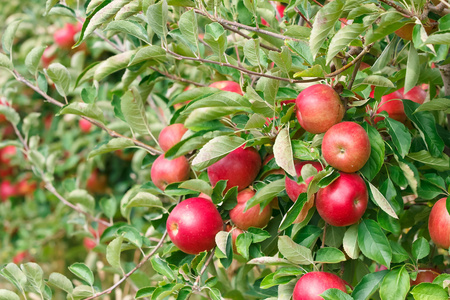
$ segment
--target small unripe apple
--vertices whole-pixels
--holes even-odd
[[[229,213],[230,218],[233,223],[239,228],[245,230],[251,227],[261,228],[265,227],[268,223],[271,217],[272,210],[269,204],[260,213],[261,209],[259,204],[250,208],[244,212],[246,204],[256,193],[254,190],[249,189],[245,189],[237,194],[237,204]]]
[[[5,180],[0,183],[0,198],[2,202],[3,202],[7,201],[10,197],[18,195],[17,194],[17,189],[9,180]]]
[[[168,151],[169,149],[179,142],[180,142],[183,136],[187,130],[187,128],[185,128],[183,124],[173,124],[164,128],[160,133],[158,140],[158,142],[161,148],[164,152]]]
[[[286,191],[290,199],[295,202],[298,198],[301,193],[306,193],[309,182],[313,179],[313,176],[303,179],[303,183],[298,183],[286,176],[285,181]],[[295,167],[297,176],[300,177],[302,168],[306,165],[310,164],[319,172],[323,169],[322,165],[318,162],[310,161],[295,161]]]
[[[336,275],[331,273],[325,272],[309,272],[302,276],[298,281],[295,286],[293,294],[293,300],[324,300],[320,295],[329,289],[334,288],[346,292],[346,286],[344,281]]]
[[[164,153],[155,160],[152,166],[151,171],[151,177],[153,182],[156,186],[162,190],[165,190],[166,186],[172,183],[184,181],[189,179],[189,175],[190,167],[187,159],[183,156],[177,158],[172,160],[169,160],[164,157]]]
[[[307,131],[314,134],[326,132],[333,125],[341,121],[345,113],[344,106],[339,96],[334,89],[329,86],[322,84],[315,84],[303,90],[297,97],[296,102],[297,111],[296,112],[297,118],[301,126]]]
[[[425,102],[427,95],[426,91],[424,90],[419,86],[415,86],[405,94],[404,92],[404,88],[402,88],[398,90],[402,95],[403,97],[401,98],[405,99],[408,99],[419,104],[423,104]]]
[[[239,84],[235,82],[231,81],[217,81],[219,82],[215,82],[209,85],[209,87],[217,88],[223,91],[227,91],[237,93],[241,95],[243,95],[243,93]]]
[[[239,147],[217,162],[208,167],[207,171],[210,182],[214,186],[220,180],[228,180],[226,187],[226,191],[235,186],[238,186],[238,191],[243,190],[251,184],[258,174],[261,167],[261,159],[256,149],[251,147],[247,148]]]
[[[446,205],[446,198],[444,197],[437,201],[434,205],[431,211],[429,218],[428,224],[428,228],[432,241],[439,247],[446,249],[450,248],[450,216],[447,210]]]
[[[368,193],[366,185],[363,179],[357,174],[353,173],[351,174],[340,172],[340,176],[336,180],[326,187],[319,189],[316,196],[316,207],[319,214],[327,223],[333,226],[346,226],[354,224],[359,221],[367,208],[368,200]]]
[[[55,42],[61,49],[70,50],[75,43],[74,37],[78,31],[77,25],[66,23],[64,27],[58,30],[54,33],[53,38]]]
[[[413,32],[414,26],[417,24],[413,23],[409,23],[396,30],[395,33],[396,35],[403,39],[411,41],[413,36]],[[435,29],[436,28],[431,25],[425,25],[424,28],[428,35],[432,33]]]
[[[403,102],[401,101],[402,95],[398,90],[389,94],[382,96],[380,102],[376,111],[377,114],[382,111],[386,111],[388,113],[389,117],[393,119],[403,123],[406,119],[406,115],[404,109]],[[375,124],[384,119],[384,117],[378,116],[374,118]],[[370,97],[374,98],[374,91],[371,91]]]
[[[440,275],[440,272],[438,270],[431,268],[424,268],[418,270],[416,280],[410,280],[410,285],[417,285],[417,284],[425,282],[426,283],[432,283],[435,278]]]
[[[166,225],[167,231],[172,242],[182,251],[189,254],[196,254],[213,249],[216,244],[215,239],[216,234],[223,229],[223,222],[219,212],[212,202],[203,198],[189,198],[179,203],[172,211],[169,215]]]
[[[333,126],[325,133],[322,144],[322,153],[327,163],[337,169],[347,173],[354,173],[363,167],[369,159],[371,151],[369,136],[362,126],[354,122],[342,122]]]
[[[84,133],[88,133],[90,132],[92,127],[92,123],[82,118],[80,119],[79,120],[79,126],[80,130]]]

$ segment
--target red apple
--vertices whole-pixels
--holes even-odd
[[[361,62],[359,69],[359,70],[363,70],[371,67],[370,65],[365,62]]]
[[[296,102],[297,111],[296,112],[297,118],[301,126],[307,131],[314,134],[326,132],[333,125],[341,121],[345,113],[344,106],[339,96],[334,89],[329,86],[322,84],[315,84],[303,90],[297,97]]]
[[[14,264],[18,264],[28,260],[30,260],[30,255],[28,251],[24,250],[17,253],[13,258],[13,262]]]
[[[9,165],[11,161],[11,158],[15,156],[17,154],[17,150],[15,146],[10,145],[0,149],[0,162],[2,166],[7,165]]]
[[[273,169],[269,171],[264,173],[261,177],[261,179],[263,179],[270,175],[277,174],[284,175],[285,173],[283,169],[279,168],[275,169]],[[263,166],[267,165],[268,164],[270,160],[274,158],[274,154],[268,154],[263,161]]]
[[[226,91],[238,93],[238,94],[243,95],[243,93],[239,84],[235,82],[231,81],[217,81],[219,82],[215,82],[209,85],[209,87],[217,88],[223,91]]]
[[[5,180],[0,183],[0,200],[3,202],[7,201],[10,197],[18,195],[17,194],[17,189],[10,181],[6,180]]]
[[[244,233],[244,231],[236,227],[234,227],[234,228],[228,225],[226,230],[229,232],[230,230],[232,234],[232,242],[233,252],[236,254],[238,254],[236,243],[236,240],[239,235],[243,233]]]
[[[172,183],[183,181],[189,179],[189,175],[190,167],[187,159],[183,156],[177,158],[172,160],[169,160],[164,157],[164,153],[155,160],[152,166],[151,171],[151,177],[153,182],[156,186],[162,190],[165,190],[166,186]]]
[[[105,174],[101,174],[98,169],[94,169],[93,171],[87,180],[86,185],[86,190],[91,194],[104,194],[107,192],[108,186],[108,178]]]
[[[387,112],[390,118],[394,119],[400,122],[405,122],[406,118],[406,113],[405,115],[403,103],[401,100],[403,95],[398,91],[396,91],[389,94],[382,96],[376,112],[377,114],[383,111]],[[379,116],[374,119],[375,124],[384,119],[384,117]],[[374,98],[374,91],[371,91],[370,97]]]
[[[354,173],[363,167],[370,157],[371,149],[370,143],[368,135],[362,126],[353,122],[342,122],[333,126],[325,133],[322,144],[322,153],[327,163],[337,169],[347,173]]]
[[[422,269],[419,269],[417,275],[416,280],[413,281],[413,280],[410,281],[410,285],[416,285],[423,282],[428,283],[432,283],[435,278],[440,275],[440,271],[439,273],[438,270],[431,268],[426,268]]]
[[[298,281],[295,286],[293,293],[293,300],[324,300],[320,295],[329,289],[334,288],[346,292],[346,286],[344,281],[336,275],[331,273],[325,272],[309,272],[302,276]]]
[[[228,180],[226,187],[226,191],[235,186],[238,186],[238,191],[243,190],[251,184],[258,174],[261,167],[261,159],[257,151],[253,147],[245,148],[243,146],[233,151],[223,158],[209,167],[208,167],[207,171],[210,182],[214,186],[220,180]]]
[[[67,50],[71,50],[72,47],[75,43],[74,37],[78,31],[78,30],[77,26],[73,24],[67,23],[64,27],[58,30],[54,33],[53,38],[56,44],[61,48]]]
[[[79,126],[80,130],[84,133],[88,133],[90,132],[92,127],[92,123],[82,118],[80,119],[79,120]]]
[[[286,176],[285,181],[286,191],[290,199],[295,202],[298,198],[301,193],[306,193],[309,182],[313,179],[313,175],[303,180],[303,183],[298,183]],[[301,176],[301,171],[304,165],[310,164],[319,172],[323,169],[322,165],[318,162],[310,161],[295,161],[295,167],[297,176]]]
[[[108,226],[100,222],[98,224],[98,229],[96,230],[90,226],[89,225],[89,230],[92,235],[93,235],[94,239],[87,237],[86,236],[83,240],[83,244],[87,250],[91,250],[97,246],[97,240],[103,233],[108,227]]]
[[[203,198],[189,198],[179,203],[171,212],[167,220],[166,227],[170,238],[175,245],[182,251],[189,254],[196,254],[213,249],[216,244],[215,239],[216,234],[223,229],[223,223],[220,214],[214,204],[210,201]]]
[[[56,59],[55,49],[53,49],[50,47],[49,47],[45,49],[41,58],[42,64],[42,65],[44,68],[48,68],[48,67],[54,59]]]
[[[429,216],[428,227],[431,239],[437,246],[446,249],[450,248],[450,216],[447,210],[446,205],[446,198],[444,197],[437,201],[434,205]]]
[[[262,228],[266,226],[271,218],[272,210],[269,204],[261,212],[261,208],[259,204],[250,208],[244,212],[246,204],[256,193],[254,190],[249,189],[245,189],[237,194],[237,204],[229,213],[230,219],[237,227],[241,229],[246,230],[250,227]]]
[[[32,195],[36,189],[37,185],[36,182],[32,181],[31,182],[29,178],[23,178],[17,185],[17,194],[21,196],[25,196]]]
[[[185,128],[183,124],[172,124],[172,125],[165,127],[160,133],[158,140],[160,146],[162,150],[166,152],[167,151],[181,140],[183,136],[187,130],[187,128]]]
[[[340,176],[336,180],[326,187],[319,189],[316,196],[316,207],[319,214],[326,222],[333,226],[346,226],[354,224],[360,220],[366,209],[368,202],[368,193],[366,185],[363,179],[357,174],[351,174],[340,172]]]
[[[425,90],[423,90],[420,86],[416,86],[410,90],[405,94],[404,92],[404,88],[402,88],[398,90],[402,95],[402,99],[408,99],[413,101],[419,104],[423,104],[426,99],[427,94]]]

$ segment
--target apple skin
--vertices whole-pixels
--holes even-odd
[[[42,65],[44,68],[48,68],[48,67],[57,56],[56,55],[54,49],[48,48],[46,48],[43,53],[42,58],[41,56]]]
[[[337,169],[347,173],[354,173],[363,167],[369,159],[371,151],[370,141],[368,135],[362,126],[354,122],[342,122],[333,126],[325,133],[322,144],[322,153],[327,163]]]
[[[395,33],[396,35],[403,39],[411,41],[413,36],[413,31],[415,24],[416,23],[409,23],[396,30]],[[434,31],[435,27],[429,25],[425,25],[424,28],[426,32],[428,35],[432,33]]]
[[[63,28],[59,29],[54,33],[53,38],[55,43],[62,49],[67,50],[71,50],[72,47],[75,43],[74,37],[78,31],[79,27],[78,26],[73,24],[67,23]]]
[[[152,166],[151,171],[151,177],[153,182],[156,186],[162,190],[165,190],[166,186],[172,183],[183,181],[189,179],[189,175],[190,167],[187,159],[183,156],[177,158],[172,160],[169,160],[164,157],[164,153],[155,160]]]
[[[232,222],[239,228],[243,230],[246,230],[251,227],[261,228],[265,227],[268,223],[271,217],[272,209],[270,205],[267,205],[260,213],[260,204],[254,206],[244,212],[246,204],[256,193],[254,190],[249,189],[245,189],[237,194],[237,204],[234,208],[229,211],[229,215]]]
[[[327,290],[333,288],[338,289],[346,293],[346,286],[344,281],[336,275],[331,273],[325,272],[309,272],[302,276],[298,281],[295,286],[293,293],[293,300],[324,300],[320,295]]]
[[[79,120],[79,126],[80,130],[84,133],[88,133],[90,132],[92,127],[92,123],[82,118],[80,119]]]
[[[322,84],[315,84],[303,90],[296,99],[296,116],[301,126],[308,132],[316,134],[325,132],[332,126],[341,121],[345,113],[344,106],[338,94],[329,86]]]
[[[403,95],[399,91],[395,91],[395,92],[382,96],[376,113],[380,113],[381,111],[385,111],[388,113],[389,117],[400,122],[404,123],[406,120],[406,115],[404,109],[403,103],[401,100]],[[375,124],[384,119],[384,117],[378,116],[374,118]],[[370,97],[374,98],[374,91],[371,91]]]
[[[357,174],[353,173],[351,174],[340,172],[340,177],[336,179],[333,183],[319,190],[316,195],[316,207],[319,214],[329,225],[341,227],[354,224],[359,221],[367,208],[368,200],[368,193],[366,185],[363,179]]]
[[[402,95],[403,97],[401,98],[405,99],[408,99],[419,104],[423,104],[426,99],[427,94],[425,90],[424,90],[419,86],[415,86],[405,94],[404,92],[404,88],[402,88],[398,90]]]
[[[231,81],[217,81],[219,82],[215,82],[209,85],[209,87],[217,88],[223,91],[227,91],[237,93],[241,95],[243,95],[243,93],[239,84],[235,82]]]
[[[17,150],[15,146],[10,145],[0,149],[0,160],[1,166],[8,165],[10,164],[11,160],[11,158],[17,154]]]
[[[175,245],[182,251],[189,254],[196,254],[213,249],[216,244],[215,239],[216,234],[223,229],[223,222],[219,212],[212,202],[203,198],[189,198],[179,203],[171,212],[167,220],[166,227],[170,238]]]
[[[305,180],[304,178],[304,183],[298,183],[286,176],[285,181],[286,191],[290,199],[295,202],[301,193],[303,193],[307,192],[307,188],[309,183],[313,178],[313,176],[311,176]],[[319,172],[323,170],[323,169],[322,165],[318,162],[310,161],[296,161],[295,163],[295,167],[297,176],[301,176],[301,171],[304,165],[310,164]]]
[[[107,192],[108,186],[108,178],[105,174],[101,174],[98,169],[94,169],[91,174],[87,180],[86,185],[86,190],[91,194],[104,194]]]
[[[446,249],[450,248],[450,216],[446,208],[446,198],[444,197],[437,201],[434,205],[431,211],[429,218],[428,224],[428,228],[432,241],[439,247]]]
[[[29,178],[25,178],[23,179],[17,183],[17,194],[21,196],[25,196],[32,195],[36,189],[37,185],[37,183],[29,180]]]
[[[185,125],[181,124],[173,124],[171,125],[166,127],[161,131],[159,136],[158,138],[158,142],[162,150],[165,152],[167,151],[181,140],[183,136],[188,129],[183,126]]]
[[[12,261],[14,264],[18,264],[31,259],[29,252],[26,250],[18,252],[15,256],[14,256]]]
[[[88,251],[91,250],[97,246],[97,238],[99,238],[108,227],[104,224],[100,222],[98,224],[98,229],[97,231],[95,230],[90,226],[89,225],[89,230],[92,235],[93,235],[94,239],[87,237],[86,236],[83,240],[83,244],[84,246]],[[103,220],[107,221],[106,219]]]
[[[228,180],[226,187],[226,191],[235,186],[238,186],[238,191],[241,191],[251,184],[258,174],[261,167],[261,159],[256,149],[251,147],[247,148],[239,147],[220,160],[208,167],[207,171],[210,182],[213,187],[220,180]]]
[[[0,183],[0,200],[3,202],[7,201],[10,197],[15,196],[17,196],[17,190],[16,186],[12,184],[9,180],[5,180]]]
[[[417,275],[416,280],[410,280],[410,285],[417,285],[417,284],[425,282],[426,283],[432,283],[435,278],[440,275],[440,272],[438,270],[431,268],[421,268],[423,269],[419,269]]]

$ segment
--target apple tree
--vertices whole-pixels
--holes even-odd
[[[284,0],[280,1],[250,0],[53,0],[24,2],[12,0],[0,4],[1,29],[0,72],[0,299],[296,299],[448,299],[450,279],[450,156],[450,3],[446,0],[393,1],[389,0]]]

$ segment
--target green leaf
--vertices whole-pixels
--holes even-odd
[[[249,248],[252,242],[252,235],[249,233],[242,233],[238,235],[236,239],[236,248],[237,252],[243,256],[244,258],[249,259]]]
[[[445,290],[440,286],[436,284],[431,283],[423,282],[414,287],[411,292],[415,300],[444,300],[448,299],[448,292]]]
[[[381,299],[386,300],[390,300],[405,299],[409,290],[410,286],[410,278],[406,269],[404,265],[402,267],[391,270],[384,278],[380,288],[380,293]]]
[[[291,266],[292,264],[291,262],[285,259],[280,258],[276,257],[259,257],[253,259],[246,263],[249,264],[259,264],[263,265],[282,266]]]
[[[152,45],[140,48],[134,56],[129,64],[129,66],[137,64],[143,62],[154,61],[160,63],[162,63],[166,61],[166,53],[161,47],[153,45]]]
[[[387,270],[371,273],[364,276],[355,287],[352,293],[352,297],[356,300],[366,300],[370,298],[376,291],[380,286],[385,275],[390,271]]]
[[[281,52],[271,51],[269,51],[269,58],[284,72],[288,74],[291,69],[292,65],[292,58],[291,53],[288,47],[284,46],[283,46]]]
[[[256,113],[251,115],[247,123],[246,124],[244,129],[258,129],[262,128],[267,121],[267,119],[263,116],[259,114]]]
[[[295,202],[287,212],[283,218],[279,227],[279,231],[287,229],[299,216],[307,202],[307,197],[306,193],[301,193],[298,198]]]
[[[370,219],[364,219],[360,224],[358,228],[358,244],[363,254],[369,258],[389,268],[392,258],[392,250],[388,240],[386,236],[379,225],[374,221]]]
[[[39,65],[42,55],[46,47],[42,46],[38,46],[34,48],[27,54],[27,55],[25,59],[25,64],[28,70],[32,75],[36,75]]]
[[[89,153],[88,158],[89,159],[102,154],[127,148],[131,147],[135,147],[134,143],[129,139],[125,138],[113,138],[115,139],[111,139],[108,143],[98,145]]]
[[[139,207],[163,207],[161,200],[156,196],[150,193],[142,191],[140,191],[127,202],[126,207],[126,208]]]
[[[319,249],[318,249],[316,253],[315,261],[319,263],[338,263],[346,260],[345,255],[343,252],[336,248],[330,247],[324,247]]]
[[[13,263],[9,263],[0,270],[0,275],[2,276],[12,283],[19,291],[23,292],[27,279],[24,273],[21,271],[17,265]]]
[[[351,226],[346,230],[343,240],[343,248],[345,252],[349,257],[353,259],[357,259],[359,255],[360,251],[357,241],[358,233],[358,224],[355,224]]]
[[[168,280],[172,281],[176,280],[176,277],[173,270],[170,268],[168,263],[164,260],[160,258],[159,254],[158,254],[154,256],[153,256],[150,261],[154,270],[158,273],[166,277],[167,277]]]
[[[391,137],[393,142],[401,157],[404,158],[408,154],[411,144],[411,135],[403,123],[387,117],[384,121],[386,125],[388,132]]]
[[[93,290],[92,286],[83,285],[79,285],[75,287],[72,295],[71,295],[75,300],[79,300],[87,298],[93,295]]]
[[[197,52],[199,52],[198,43],[198,29],[197,18],[195,13],[194,10],[189,10],[183,14],[179,19],[179,23],[178,21],[179,27],[181,32],[188,42],[192,44],[197,50]]]
[[[442,139],[437,132],[435,119],[432,113],[423,111],[414,113],[420,104],[414,102],[410,100],[403,100],[405,112],[408,117],[420,131],[421,135],[424,140],[428,150],[433,157],[441,157],[445,145]]]
[[[109,23],[105,29],[105,31],[110,31],[114,33],[123,33],[131,35],[147,43],[150,43],[147,33],[143,26],[138,23],[133,22],[125,20],[117,20]]]
[[[390,204],[384,196],[372,183],[368,182],[369,186],[369,189],[372,197],[371,198],[382,210],[392,217],[396,219],[398,219],[398,217],[394,210]]]
[[[384,87],[394,88],[395,87],[393,83],[388,79],[382,76],[378,75],[368,75],[362,82],[362,84],[373,85],[373,86]]]
[[[352,23],[354,24],[347,25],[343,28],[338,31],[331,40],[329,46],[326,61],[327,66],[331,61],[339,52],[343,50],[354,40],[368,27],[361,23]]]
[[[245,42],[243,49],[245,58],[249,61],[251,65],[255,66],[259,66],[260,64],[260,45],[258,40],[256,39],[250,39]]]
[[[20,121],[20,116],[15,109],[10,106],[4,105],[0,105],[0,114],[4,115],[9,122],[16,126],[17,126]]]
[[[309,265],[314,264],[314,262],[311,251],[310,249],[300,245],[296,244],[290,237],[286,236],[280,236],[278,240],[278,248],[281,254],[289,261],[296,264],[305,265]]]
[[[124,238],[123,236],[119,236],[112,241],[108,245],[106,251],[106,259],[110,265],[114,268],[121,269],[120,259],[121,249],[121,248]]]
[[[413,44],[411,43],[410,45],[407,64],[405,80],[404,93],[406,93],[412,89],[416,84],[419,78],[420,74],[420,66],[419,57],[417,52]]]
[[[0,300],[20,300],[20,297],[15,293],[5,289],[0,289]]]
[[[413,242],[412,249],[412,253],[413,257],[417,260],[421,259],[427,256],[430,252],[430,247],[429,242],[423,237],[421,237],[419,238]]]
[[[149,6],[146,13],[148,24],[155,33],[159,36],[161,40],[166,41],[167,30],[168,10],[168,6],[166,0],[164,0]]]
[[[88,284],[92,286],[94,282],[94,277],[93,273],[88,266],[83,263],[75,263],[70,266],[69,265],[69,270],[75,275],[88,283]]]
[[[48,14],[49,12],[53,7],[54,6],[60,1],[58,0],[47,0],[46,2],[46,6],[44,14],[44,16]]]
[[[44,274],[42,269],[39,265],[35,263],[30,262],[21,265],[21,268],[23,272],[27,278],[27,284],[31,287],[33,291],[39,294],[42,292],[45,286],[43,278],[43,274]]]
[[[245,207],[244,211],[245,211],[254,206],[261,204],[261,208],[266,206],[280,193],[285,189],[285,182],[284,178],[279,180],[273,181],[257,191],[255,195],[247,201]]]
[[[429,36],[425,43],[428,44],[448,45],[450,45],[450,31],[449,33],[447,29],[445,32],[439,32],[439,31]]]
[[[114,217],[117,210],[117,205],[115,199],[112,197],[108,198],[102,198],[100,201],[100,207],[102,211],[107,217],[111,219]]]
[[[138,248],[141,248],[143,244],[143,239],[139,231],[134,227],[130,225],[124,225],[126,226],[122,226],[117,230],[116,234],[124,237],[124,241],[127,241]]]
[[[424,111],[442,111],[447,114],[449,114],[450,112],[450,99],[446,98],[436,98],[438,99],[434,99],[429,102],[424,103],[419,106],[414,113]]]
[[[292,147],[291,144],[291,140],[289,134],[289,128],[283,128],[278,134],[276,138],[274,143],[273,150],[276,162],[278,166],[279,166],[289,174],[294,177],[297,176],[294,164]]]
[[[400,40],[396,35],[389,43],[385,48],[381,54],[372,66],[371,69],[374,73],[375,72],[379,71],[388,65],[392,58],[392,56],[396,46]]]
[[[2,36],[2,47],[4,51],[7,55],[10,55],[12,51],[12,48],[15,35],[18,28],[18,27],[22,21],[23,20],[15,20],[9,24],[8,25],[5,30]]]
[[[28,136],[30,130],[39,126],[39,118],[41,114],[39,113],[33,112],[31,113],[30,113],[24,118],[23,123],[22,130],[24,134],[24,135]]]
[[[224,56],[225,51],[227,48],[227,36],[223,26],[216,22],[207,25],[205,32],[204,40],[211,48],[216,55],[218,55],[220,61],[222,61]]]
[[[321,65],[314,65],[312,67],[302,71],[300,71],[294,74],[294,78],[307,77],[323,77],[325,73]]]
[[[78,189],[73,191],[68,195],[67,199],[70,203],[77,204],[82,204],[80,205],[85,208],[83,209],[88,212],[93,213],[95,209],[95,199],[85,190]]]
[[[66,67],[59,63],[52,63],[48,68],[46,71],[47,76],[53,81],[57,90],[59,94],[65,97],[68,95],[71,83],[71,77],[69,72]]]
[[[275,105],[276,98],[280,84],[279,80],[264,78],[258,81],[258,84],[262,86],[263,88],[265,101],[271,105]]]
[[[314,61],[313,56],[311,52],[311,50],[308,44],[302,41],[299,41],[287,40],[286,43],[289,48],[294,52],[304,59],[309,65],[313,65]]]
[[[365,41],[365,45],[369,45],[373,42],[380,40],[386,36],[392,33],[406,24],[400,20],[404,17],[395,10],[391,10],[381,15],[381,19],[376,29],[372,31],[367,32]]]
[[[95,67],[93,76],[95,80],[99,81],[111,74],[125,68],[129,65],[131,59],[136,52],[136,50],[130,50],[110,57],[97,65]]]
[[[67,105],[65,106],[60,110],[59,115],[68,114],[76,114],[74,115],[84,116],[104,123],[105,121],[102,109],[101,109],[95,104],[89,104],[81,102],[74,102]]]
[[[437,158],[432,156],[429,152],[425,150],[421,150],[421,151],[413,153],[409,153],[407,156],[412,159],[420,162],[441,172],[448,171],[450,168],[450,162],[449,157],[445,154],[442,155],[442,158]]]
[[[212,189],[211,185],[207,182],[203,180],[199,179],[193,179],[185,181],[179,185],[179,188],[183,188],[188,189],[195,191],[201,192],[207,195],[211,195],[212,193]]]
[[[54,272],[55,273],[50,274],[48,282],[54,286],[55,287],[57,287],[63,290],[69,294],[72,294],[73,292],[73,286],[71,282],[67,277],[62,274]]]
[[[345,1],[341,0],[337,0],[329,3],[322,7],[318,12],[315,17],[312,30],[311,32],[310,41],[311,52],[314,58],[316,56],[328,35],[334,27],[335,23],[337,22],[343,10],[345,5]]]
[[[312,160],[312,161],[321,159],[320,158],[320,151],[316,148],[311,145],[311,143],[300,140],[292,140],[292,142],[293,156],[298,159],[303,160],[308,160],[306,161]]]
[[[367,131],[369,138],[371,147],[371,151],[369,159],[360,171],[369,181],[373,180],[380,170],[383,165],[384,161],[385,151],[385,144],[383,139],[380,134],[375,128],[371,126],[366,122],[361,125]]]
[[[6,69],[11,71],[15,68],[14,67],[12,63],[8,57],[5,54],[1,53],[0,54],[0,67],[6,68]]]
[[[145,288],[141,288],[136,292],[135,299],[137,299],[146,298],[146,297],[150,298],[155,290],[156,290],[156,287],[143,287]]]
[[[350,300],[354,299],[352,297],[341,290],[336,288],[331,288],[326,290],[321,294],[320,295],[321,297],[326,300]]]
[[[202,170],[206,168],[224,157],[231,152],[235,150],[245,144],[245,140],[239,137],[233,136],[220,136],[211,140],[202,147],[192,162],[192,167],[196,170]]]
[[[121,101],[121,108],[124,116],[128,124],[134,132],[145,135],[151,132],[148,123],[143,100],[142,100],[138,90],[133,86],[132,89],[128,91],[122,96]]]

